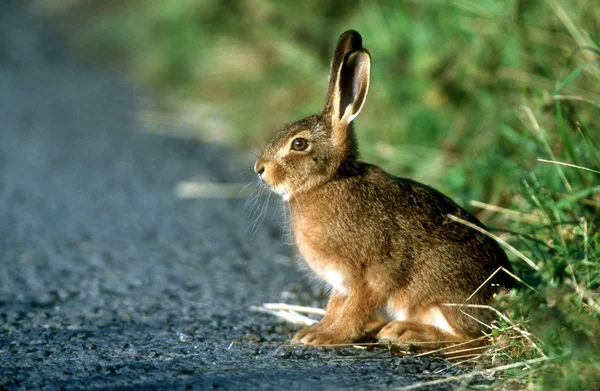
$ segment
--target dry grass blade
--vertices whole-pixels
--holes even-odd
[[[264,306],[251,306],[249,310],[253,311],[267,313],[276,316],[285,320],[290,323],[302,325],[306,326],[310,326],[318,322],[317,321],[308,317],[291,310],[275,310],[267,308]]]
[[[511,369],[524,367],[528,367],[535,364],[548,361],[549,357],[541,357],[534,359],[520,362],[496,367],[492,368],[475,371],[460,375],[446,378],[423,382],[416,383],[409,385],[395,388],[395,390],[402,391],[411,390],[438,385],[450,382],[471,378],[478,375],[492,375],[498,372],[505,371]]]
[[[417,354],[413,357],[418,357],[425,356],[441,354],[445,355],[449,355],[453,354],[485,349],[485,347],[479,347],[467,348],[458,350],[454,350],[458,347],[463,346],[468,346],[473,343],[487,339],[489,337],[483,336],[468,341],[455,344],[434,350],[429,351]]]
[[[593,97],[587,96],[581,96],[567,95],[557,94],[552,96],[552,99],[559,101],[580,101],[589,103],[595,106],[596,106],[600,107],[600,100],[594,100]]]
[[[319,308],[303,306],[293,305],[288,304],[284,303],[266,303],[262,305],[266,308],[274,310],[288,310],[293,311],[299,313],[319,315],[323,316],[325,314],[325,310]]]
[[[469,301],[478,291],[500,271],[502,271],[507,274],[520,283],[524,285],[533,291],[537,293],[539,293],[535,288],[528,284],[523,280],[510,271],[505,268],[501,266],[495,271],[477,288],[475,292],[472,293],[466,301]]]
[[[176,186],[174,191],[178,198],[223,199],[230,199],[249,198],[253,195],[251,189],[249,189],[247,184],[231,183],[218,183],[210,182],[188,181],[181,181]]]
[[[556,95],[552,95],[552,99],[562,101],[566,101],[570,100],[577,101],[585,101],[585,99],[581,97],[573,95],[555,94]]]
[[[524,283],[523,281],[503,267],[501,266],[500,266],[482,283],[480,285],[465,301],[466,302],[470,301],[470,299],[478,293],[482,287],[484,287],[499,271],[504,271],[510,275],[514,278],[515,278],[519,281]]]
[[[588,171],[600,174],[600,171],[577,165],[564,162],[543,159],[538,157],[537,161],[547,163],[555,164],[570,167]]]
[[[539,224],[543,222],[541,218],[532,214],[529,214],[498,206],[485,203],[479,201],[473,200],[469,202],[472,206],[486,210],[492,212],[500,213],[505,215],[515,220],[535,224]]]

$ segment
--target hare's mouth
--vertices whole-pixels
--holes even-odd
[[[289,188],[289,187],[282,183],[277,185],[272,184],[270,183],[261,176],[259,176],[261,182],[269,188],[270,190],[279,195],[282,196],[283,200],[286,201],[291,197],[292,193],[292,192]]]
[[[294,194],[294,192],[290,186],[283,181],[275,181],[273,177],[269,177],[262,175],[262,171],[259,175],[260,182],[265,185],[272,191],[277,194],[281,196],[284,201],[288,201]]]

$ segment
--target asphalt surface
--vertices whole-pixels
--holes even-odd
[[[74,389],[390,389],[420,381],[447,377],[460,371],[455,369],[432,375],[449,365],[440,359],[393,356],[384,350],[335,349],[294,347],[286,345],[295,329],[268,315],[249,311],[249,306],[279,301],[301,304],[319,303],[286,240],[278,219],[266,218],[253,235],[245,201],[214,198],[181,199],[174,190],[178,182],[199,177],[226,184],[249,180],[253,162],[241,154],[217,146],[147,133],[138,119],[141,92],[121,72],[79,62],[49,22],[18,1],[0,2],[0,390]]]

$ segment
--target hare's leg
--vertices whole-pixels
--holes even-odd
[[[332,296],[328,305],[325,316],[321,322],[307,330],[301,330],[294,338],[293,342],[316,345],[349,343],[354,342],[364,337],[366,324],[372,319],[376,308],[378,308],[382,300],[376,292],[368,286],[366,282],[353,284],[353,288],[349,291],[345,297],[340,297],[340,295]]]
[[[317,323],[311,326],[302,329],[297,332],[292,340],[292,343],[302,343],[302,339],[308,334],[314,333],[329,328],[336,320],[346,298],[346,296],[336,291],[333,291],[330,296],[323,318]]]
[[[456,308],[434,305],[423,307],[412,307],[407,311],[398,311],[399,316],[380,330],[377,336],[379,340],[388,340],[395,343],[409,346],[414,349],[421,350],[429,350],[467,341],[476,338],[471,330],[466,329],[459,311]],[[476,336],[481,336],[481,332]]]
[[[389,323],[389,319],[384,318],[378,315],[374,315],[365,325],[365,333],[368,334],[368,337],[373,337],[377,335],[378,335],[379,331]]]

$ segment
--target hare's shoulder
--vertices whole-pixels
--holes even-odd
[[[371,202],[383,203],[388,211],[394,211],[408,219],[422,221],[425,225],[446,223],[448,214],[455,215],[482,227],[481,223],[449,197],[432,187],[408,178],[398,177],[388,173],[379,167],[368,163],[360,163],[356,171],[356,178],[352,179],[348,190],[356,194],[360,197],[368,197]]]
[[[360,162],[354,172],[355,176],[353,180],[355,186],[369,188],[378,193],[384,193],[396,196],[397,195],[416,203],[425,202],[431,202],[439,204],[448,204],[447,206],[451,208],[459,206],[447,196],[432,187],[411,179],[392,175],[376,165]]]

